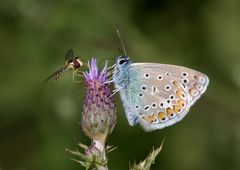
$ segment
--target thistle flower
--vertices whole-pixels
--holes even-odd
[[[82,118],[81,122],[82,128],[87,136],[92,139],[98,141],[103,144],[108,134],[112,132],[115,126],[116,122],[116,111],[114,98],[111,96],[112,94],[109,84],[105,83],[107,80],[107,61],[101,73],[98,72],[98,68],[96,59],[92,59],[90,63],[88,63],[89,67],[89,72],[85,72],[84,75],[85,80],[87,89],[87,93],[85,97],[85,101],[83,109]]]
[[[110,151],[105,145],[106,138],[113,130],[116,124],[116,120],[117,118],[116,113],[115,102],[112,95],[112,92],[108,83],[107,83],[107,61],[104,67],[101,72],[98,71],[97,60],[92,58],[91,62],[88,62],[89,71],[84,73],[84,75],[87,91],[85,98],[85,102],[83,108],[81,123],[82,128],[84,132],[92,141],[91,147],[87,147],[82,144],[78,145],[86,151],[84,155],[77,151],[68,151],[84,160],[85,161],[81,161],[75,160],[80,163],[88,169],[93,165],[99,170],[107,170],[107,161],[106,152]]]

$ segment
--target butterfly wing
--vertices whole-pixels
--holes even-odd
[[[149,131],[157,129],[161,129],[165,127],[169,126],[183,119],[188,112],[190,108],[201,96],[205,91],[208,85],[209,81],[207,76],[197,71],[184,67],[172,65],[163,64],[147,63],[136,63],[130,65],[128,73],[129,77],[128,85],[121,90],[120,91],[121,98],[122,98],[127,117],[131,126],[139,122],[145,130]]]

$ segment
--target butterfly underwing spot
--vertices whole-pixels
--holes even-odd
[[[147,90],[147,87],[146,86],[142,86],[142,90],[145,91]]]
[[[195,88],[191,88],[190,90],[189,88],[189,92],[191,96],[196,97],[199,93]]]
[[[183,91],[182,90],[178,90],[177,89],[176,94],[179,98],[184,98],[185,100],[186,97]]]
[[[195,80],[196,80],[202,84],[205,84],[206,82],[206,78],[204,76],[200,75],[197,75],[193,76]]]
[[[185,90],[187,88],[185,84],[181,84],[181,85]]]
[[[175,116],[175,115],[173,111],[173,108],[172,110],[169,106],[166,110],[167,115],[171,118]]]
[[[190,81],[186,78],[182,80],[183,85],[184,84],[186,84]]]
[[[137,105],[134,107],[137,109],[140,107]]]
[[[162,102],[159,103],[160,108],[162,108],[164,105],[164,103]]]
[[[150,77],[148,73],[145,73],[144,76],[145,78],[149,78]]]
[[[156,108],[157,106],[157,102],[156,104],[155,102],[151,104],[152,108]]]
[[[164,122],[168,120],[167,116],[163,113],[165,112],[159,112],[158,115],[159,120],[162,122]]]
[[[188,75],[188,73],[184,72],[182,74],[183,77],[187,77]]]
[[[177,87],[178,89],[179,85],[178,81],[174,80],[173,82],[172,80],[172,84],[176,87]]]
[[[143,94],[141,93],[138,94],[140,95],[138,96],[143,97]]]
[[[158,80],[162,80],[163,79],[162,75],[158,75],[158,78],[157,76]]]
[[[174,95],[170,95],[170,97],[169,98],[173,100],[175,97]]]
[[[199,91],[202,91],[203,90],[203,86],[197,83],[196,82],[193,86]]]
[[[166,85],[165,88],[166,91],[172,90],[171,89],[170,85]]]
[[[168,72],[165,73],[166,76],[170,76],[170,73]]]
[[[169,104],[172,102],[168,99],[167,102]]]
[[[179,105],[173,105],[173,111],[176,113],[181,113],[181,106]]]
[[[156,93],[157,91],[157,90],[156,86],[152,86],[152,94],[151,92],[152,95]]]
[[[185,108],[186,106],[186,102],[184,100],[180,99],[177,101],[177,102],[179,106],[182,106],[180,107]]]
[[[148,121],[147,116],[141,116],[141,118],[147,122]]]
[[[147,104],[144,108],[145,111],[148,111],[150,108],[149,104],[148,106]]]
[[[157,120],[156,116],[154,114],[150,114],[146,116],[142,116],[143,120],[144,120],[148,123],[150,124],[156,122]]]
[[[158,123],[158,120],[155,114],[153,114],[154,117],[152,122],[150,123]]]

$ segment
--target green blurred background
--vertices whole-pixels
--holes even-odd
[[[89,140],[82,132],[79,125],[85,90],[84,85],[73,83],[71,73],[66,73],[56,82],[50,82],[42,86],[41,82],[64,63],[64,55],[69,48],[73,48],[76,55],[84,56],[85,61],[96,55],[99,62],[111,57],[110,63],[114,64],[114,58],[120,54],[117,49],[121,46],[115,31],[115,24],[118,23],[128,54],[134,62],[150,62],[169,63],[193,68],[207,74],[210,79],[210,84],[206,93],[194,106],[184,120],[171,127],[149,133],[144,132],[139,126],[131,127],[127,123],[120,100],[119,95],[116,96],[118,111],[118,123],[116,129],[109,139],[109,143],[119,148],[109,154],[109,168],[113,170],[121,170],[128,169],[130,161],[144,159],[153,146],[158,147],[165,137],[163,149],[152,169],[173,170],[171,169],[200,170],[240,169],[240,34],[240,1],[236,0],[132,0],[115,1],[111,0],[60,0],[56,1],[38,0],[1,0],[0,5],[0,54],[1,58],[0,77],[0,170],[36,170],[51,169],[64,170],[83,169],[80,165],[70,160],[71,156],[65,152],[65,148],[75,149],[77,142],[89,144]]]

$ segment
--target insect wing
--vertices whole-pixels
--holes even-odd
[[[69,49],[65,55],[65,60],[69,60],[74,58],[73,51],[72,49]]]
[[[207,87],[209,81],[207,76],[197,71],[184,67],[172,65],[163,64],[147,63],[136,63],[130,65],[129,70],[129,84],[120,94],[123,100],[124,105],[127,116],[133,120],[137,117],[138,121],[142,126],[145,130],[149,131],[157,129],[161,129],[165,127],[169,126],[183,119],[188,112],[190,108],[201,96],[205,91]]]

